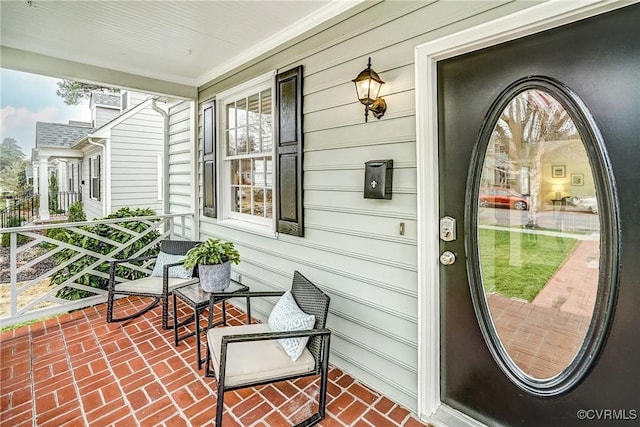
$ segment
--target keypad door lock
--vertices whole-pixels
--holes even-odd
[[[449,216],[445,216],[440,219],[440,239],[444,241],[448,242],[456,240],[456,220]]]

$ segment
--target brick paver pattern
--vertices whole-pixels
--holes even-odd
[[[140,317],[124,323],[106,324],[105,304],[96,306],[4,332],[0,336],[0,426],[123,426],[211,426],[215,417],[216,379],[204,377],[204,370],[197,371],[194,337],[184,340],[177,348],[173,342],[173,332],[160,327],[160,307]],[[318,376],[229,392],[225,396],[224,426],[287,426],[300,421],[317,408]],[[320,426],[424,426],[407,409],[367,387],[339,369],[331,367],[327,401],[327,415]],[[230,324],[245,323],[246,315],[228,304],[228,319]],[[118,303],[133,306],[144,304],[143,300],[133,297]],[[183,316],[189,315],[184,306],[178,306]]]

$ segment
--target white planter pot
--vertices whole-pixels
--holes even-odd
[[[201,286],[204,291],[209,292],[219,291],[225,289],[230,286],[231,269],[231,265],[229,261],[222,264],[206,265],[198,264],[199,277]]]

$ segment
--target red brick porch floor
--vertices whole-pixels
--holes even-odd
[[[5,332],[0,335],[0,426],[198,426],[213,425],[216,400],[216,379],[206,377],[195,365],[195,337],[183,340],[177,348],[173,343],[173,331],[163,331],[160,326],[160,307],[132,321],[118,324],[106,324],[104,304]],[[226,393],[223,426],[288,426],[305,418],[306,413],[316,409],[317,377],[307,378]],[[355,380],[337,368],[331,367],[327,401],[327,415],[320,426],[424,426],[406,409]],[[245,314],[230,306],[228,313],[231,324],[244,323]]]

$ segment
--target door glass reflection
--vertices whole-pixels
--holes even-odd
[[[583,343],[593,314],[598,285],[600,248],[599,243],[600,226],[594,178],[585,146],[570,115],[550,93],[537,89],[529,89],[518,94],[505,108],[493,129],[484,160],[478,199],[478,239],[481,275],[487,304],[495,330],[508,356],[521,371],[531,378],[548,379],[557,375],[570,365]]]

